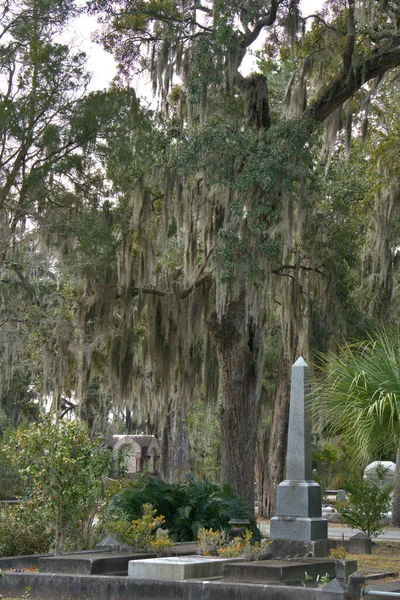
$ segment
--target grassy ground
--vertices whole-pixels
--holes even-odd
[[[400,542],[377,541],[373,546],[372,555],[358,555],[348,554],[346,558],[357,560],[358,564],[358,569],[367,573],[378,571],[382,571],[400,573]],[[22,600],[21,598],[3,598],[3,600]],[[24,595],[23,600],[27,600],[30,595]]]
[[[372,555],[348,555],[349,558],[354,558],[358,563],[358,569],[364,571],[392,571],[400,574],[400,543],[392,541],[377,541],[373,546],[372,551]]]

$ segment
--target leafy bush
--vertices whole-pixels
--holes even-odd
[[[156,511],[152,505],[147,503],[143,505],[143,516],[139,519],[129,522],[123,519],[107,523],[106,526],[109,531],[117,536],[118,540],[122,541],[137,550],[153,551],[157,554],[165,552],[174,543],[165,535],[157,536],[157,531],[165,521],[163,516],[155,517]]]
[[[218,551],[222,546],[226,546],[228,544],[229,540],[228,536],[226,532],[222,530],[215,531],[211,528],[209,529],[201,528],[199,532],[197,538],[197,542],[198,552],[200,555],[213,556],[218,556]]]
[[[358,463],[354,459],[354,448],[350,445],[346,445],[339,436],[330,441],[325,440],[321,438],[315,440],[313,446],[313,478],[320,484],[323,494],[329,489],[343,489],[346,487],[345,482],[359,477],[360,473],[360,468]]]
[[[215,531],[211,529],[206,529],[202,528],[199,532],[197,540],[198,553],[207,556],[219,556],[229,558],[242,556],[249,560],[258,558],[261,552],[261,544],[258,542],[253,543],[253,534],[249,529],[242,535],[230,539],[226,532],[222,531]]]
[[[236,536],[225,546],[218,550],[218,556],[225,557],[223,558],[243,557],[247,560],[253,559],[254,560],[259,558],[261,551],[261,546],[260,542],[253,542],[252,537],[252,532],[249,530],[241,536]]]
[[[347,558],[348,553],[344,546],[340,546],[339,548],[333,548],[331,549],[329,554],[329,558],[332,558],[336,560],[343,560]]]
[[[6,505],[0,509],[0,556],[13,556],[45,553],[49,551],[53,541],[54,535],[54,528],[52,528],[45,508],[40,501],[21,502],[19,505]]]
[[[234,494],[228,486],[190,477],[183,483],[167,483],[144,474],[111,500],[106,521],[119,519],[122,511],[126,520],[130,521],[140,518],[143,504],[149,503],[157,510],[156,514],[164,516],[166,527],[172,539],[176,541],[190,541],[196,539],[200,528],[229,531],[230,527],[228,523],[230,519],[249,519],[253,535],[259,535],[255,520],[248,506]]]
[[[86,426],[78,421],[57,421],[53,423],[49,417],[42,417],[38,422],[18,429],[3,450],[20,474],[24,496],[40,500],[55,528],[55,553],[59,553],[67,547],[73,549],[75,541],[79,539],[80,549],[87,547],[92,531],[93,518],[98,509],[103,490],[103,479],[108,469],[111,454],[102,445],[101,440],[91,441]]]
[[[340,505],[341,521],[353,528],[357,528],[364,532],[368,537],[376,537],[383,529],[381,522],[383,518],[389,510],[391,502],[391,498],[392,486],[383,486],[383,482],[385,469],[377,469],[377,480],[365,479],[361,479],[347,483],[346,488],[348,492],[349,499],[347,502]]]
[[[1,441],[0,444],[0,500],[11,500],[20,496],[22,491],[21,480],[18,470],[12,463],[9,457],[2,447],[7,444],[7,437],[5,442]],[[2,435],[6,437],[6,433]]]

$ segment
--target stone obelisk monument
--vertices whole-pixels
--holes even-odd
[[[286,470],[286,479],[278,485],[276,501],[276,516],[270,520],[270,535],[272,539],[309,541],[327,539],[327,520],[322,517],[322,497],[320,485],[312,479],[312,470],[311,428],[306,399],[308,380],[308,366],[301,356],[292,367],[288,439]]]

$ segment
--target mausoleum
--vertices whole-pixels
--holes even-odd
[[[107,448],[112,451],[119,451],[127,458],[127,476],[131,476],[147,469],[150,474],[158,474],[161,454],[161,449],[158,441],[156,437],[152,435],[126,435],[113,435],[107,444]]]

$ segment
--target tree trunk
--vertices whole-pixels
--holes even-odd
[[[64,547],[65,527],[59,523],[58,523],[56,528],[55,539],[55,545],[54,552],[55,556],[60,556],[64,551]]]
[[[396,457],[396,465],[394,477],[393,499],[392,514],[392,525],[400,528],[400,445],[397,450]]]
[[[266,477],[267,471],[265,467],[265,462],[268,455],[269,437],[271,428],[270,424],[272,413],[272,393],[270,396],[263,387],[261,398],[261,412],[258,425],[256,456],[255,465],[258,501],[258,516],[263,517],[265,516],[267,500],[267,490]]]
[[[247,503],[253,507],[254,503],[255,458],[261,386],[263,346],[258,327],[247,315],[243,299],[229,304],[221,320],[214,313],[208,323],[211,334],[216,344],[221,374],[222,406],[220,421],[221,431],[221,481],[226,483]]]
[[[189,434],[187,429],[185,409],[177,404],[176,408],[172,408],[170,403],[168,414],[163,428],[161,445],[162,453],[161,469],[162,477],[168,481],[180,481],[190,470],[190,457]]]
[[[267,452],[265,456],[263,486],[260,498],[260,489],[259,492],[259,515],[269,518],[275,514],[276,500],[276,489],[278,484],[284,479],[287,439],[287,429],[289,409],[290,385],[290,370],[289,361],[283,349],[280,357],[276,388],[274,398],[273,409],[268,441]]]
[[[169,413],[166,418],[162,428],[161,439],[161,455],[160,472],[162,479],[168,481],[169,479],[170,466],[169,461],[169,444],[170,434],[169,430],[170,426],[169,421]]]

